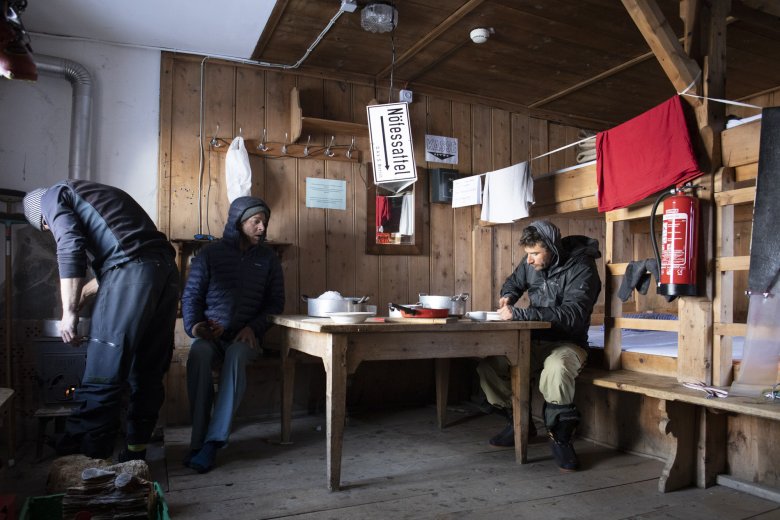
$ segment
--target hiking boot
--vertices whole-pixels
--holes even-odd
[[[514,436],[514,426],[510,418],[510,421],[504,429],[489,440],[489,445],[497,447],[515,447]],[[529,439],[537,436],[537,431],[532,420],[529,422],[528,437]]]
[[[509,422],[501,431],[490,439],[489,442],[490,445],[496,447],[512,447],[515,445],[514,440],[514,430],[512,422]]]
[[[139,451],[134,451],[130,450],[126,447],[124,447],[117,456],[117,462],[122,463],[127,462],[133,460],[145,460],[146,454],[146,449]]]
[[[580,414],[574,405],[556,405],[545,402],[544,414],[549,437],[549,442],[554,459],[560,470],[566,472],[571,472],[579,469],[579,462],[571,440],[580,421]]]
[[[573,445],[570,441],[563,442],[557,439],[553,433],[549,431],[549,442],[554,459],[560,470],[564,472],[573,472],[579,470],[579,462],[575,451]]]

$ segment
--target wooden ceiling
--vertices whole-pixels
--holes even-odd
[[[393,33],[373,34],[360,28],[360,9],[368,2],[359,0],[356,12],[342,14],[299,68],[303,72],[376,84],[380,88],[394,87],[453,98],[464,95],[481,97],[487,104],[530,113],[535,116],[596,129],[607,128],[634,117],[674,95],[675,89],[621,0],[395,0],[399,22]],[[780,2],[766,0],[730,0],[731,10],[727,21],[726,98],[737,100],[780,86]],[[340,0],[279,0],[251,58],[259,61],[277,64],[296,64],[339,10]],[[701,0],[655,0],[674,34],[683,42],[684,25],[680,11]],[[479,26],[495,30],[487,42],[475,45],[468,33]]]

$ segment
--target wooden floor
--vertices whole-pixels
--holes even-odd
[[[579,472],[563,474],[554,465],[544,436],[529,444],[529,465],[516,465],[512,450],[491,449],[485,441],[505,424],[499,416],[469,415],[465,410],[449,409],[450,426],[440,431],[435,424],[435,408],[429,407],[350,415],[345,433],[341,491],[332,493],[326,490],[323,416],[305,416],[293,420],[293,445],[279,445],[279,421],[235,425],[230,445],[219,452],[216,469],[202,476],[180,465],[189,443],[189,427],[166,428],[164,445],[150,451],[152,472],[164,489],[172,518],[237,520],[275,518],[318,519],[418,518],[540,519],[702,519],[780,519],[780,504],[719,486],[704,490],[695,488],[666,494],[656,492],[662,462],[611,450],[580,440],[575,444],[584,468]],[[25,469],[22,463],[9,470],[17,472],[13,487],[22,488],[22,479],[38,478],[44,462]]]

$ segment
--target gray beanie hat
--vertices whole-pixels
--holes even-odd
[[[43,224],[41,208],[41,201],[44,194],[47,190],[47,188],[38,188],[28,193],[23,199],[24,214],[30,224],[37,229],[43,231]]]
[[[242,224],[247,220],[253,216],[258,213],[264,213],[268,218],[270,212],[268,208],[264,205],[259,204],[257,205],[248,207],[242,214],[240,217],[240,224]]]

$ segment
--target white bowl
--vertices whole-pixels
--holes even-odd
[[[377,315],[375,312],[332,312],[327,315],[334,323],[341,324],[355,324],[365,322],[369,317]]]
[[[477,321],[500,321],[500,317],[498,312],[494,311],[472,311],[465,314],[465,317]]]

